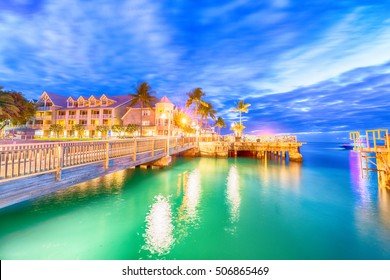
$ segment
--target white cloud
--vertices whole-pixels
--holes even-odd
[[[374,30],[371,25],[366,26],[364,10],[359,8],[347,16],[339,23],[325,33],[319,41],[302,46],[297,47],[285,53],[273,67],[273,72],[277,74],[274,83],[268,83],[267,85],[276,92],[285,92],[301,86],[307,86],[336,76],[342,73],[356,68],[380,64],[390,60],[390,26],[378,26]]]

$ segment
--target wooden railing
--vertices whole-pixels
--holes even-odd
[[[122,157],[131,156],[134,162],[137,160],[137,156],[148,152],[151,158],[159,151],[161,155],[166,155],[166,138],[149,138],[147,139],[141,139],[114,141],[62,142],[52,142],[11,145],[0,145],[0,182],[18,178],[52,172],[56,172],[57,178],[60,179],[61,174],[61,170],[78,166],[99,162],[104,162],[107,168],[109,160]],[[174,149],[179,146],[183,146],[195,143],[195,138],[170,138],[170,148]]]

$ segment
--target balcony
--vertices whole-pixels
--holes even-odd
[[[93,114],[92,113],[91,118],[96,119],[100,118],[100,115],[98,114]]]
[[[57,119],[66,119],[66,115],[59,115],[58,114]]]
[[[54,109],[54,107],[52,106],[39,106],[37,109],[37,111],[49,111]]]
[[[33,129],[48,130],[50,126],[50,124],[35,124],[31,126]]]
[[[76,115],[70,115],[69,114],[68,119],[76,119]]]
[[[39,116],[36,116],[35,119],[38,120],[50,120],[53,118],[51,117],[53,116],[49,115],[50,116],[46,115],[41,116],[43,115]]]
[[[88,117],[88,115],[79,115],[79,119],[87,119]]]
[[[112,118],[112,114],[103,114],[103,118]]]

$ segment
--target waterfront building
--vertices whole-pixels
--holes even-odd
[[[177,111],[177,109],[171,101],[165,96],[157,102],[152,102],[152,108],[147,107],[142,109],[141,113],[141,107],[139,103],[132,107],[128,107],[126,112],[121,119],[122,119],[123,125],[124,126],[131,124],[142,126],[142,132],[143,136],[166,135],[174,135],[177,130],[174,125],[173,118],[174,115]]]
[[[101,125],[110,127],[113,125],[122,125],[121,118],[126,111],[130,99],[128,95],[114,96],[109,96],[105,94],[97,95],[73,97],[71,96],[67,97],[44,91],[37,102],[38,107],[35,118],[33,122],[32,127],[36,129],[36,136],[51,136],[50,125],[55,124],[61,125],[63,129],[58,136],[69,137],[80,136],[91,137],[100,136],[97,130],[97,126]],[[83,135],[77,135],[78,132],[73,130],[73,126],[78,124],[84,126]]]

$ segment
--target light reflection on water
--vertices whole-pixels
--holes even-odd
[[[229,207],[229,218],[231,223],[233,224],[237,222],[238,222],[240,213],[239,214],[240,208],[241,199],[240,194],[240,180],[238,170],[236,165],[232,165],[229,170],[227,181],[226,193],[226,197],[227,203]]]
[[[178,174],[178,188],[177,195],[181,199],[181,203],[176,212],[172,210],[172,195],[168,198],[160,194],[155,196],[153,204],[150,207],[145,219],[145,232],[143,235],[145,244],[142,249],[150,252],[149,258],[154,255],[161,256],[169,254],[175,244],[180,243],[188,234],[191,228],[195,227],[199,222],[198,207],[201,196],[201,179],[199,170],[195,168],[189,175],[187,171]],[[183,190],[183,196],[181,196],[182,192]]]
[[[334,149],[323,150],[321,145],[308,145],[303,149],[304,163],[294,163],[280,158],[256,159],[252,158],[222,159],[203,158],[195,159],[177,159],[172,167],[161,170],[148,170],[140,169],[128,170],[85,183],[22,206],[0,212],[0,258],[7,259],[223,259],[390,259],[390,200],[389,191],[378,188],[375,180],[362,179],[356,153]]]
[[[155,200],[153,204],[152,204],[148,213],[145,220],[146,224],[146,231],[143,236],[145,240],[145,245],[141,248],[148,251],[152,254],[156,254],[159,256],[169,253],[171,248],[173,245],[175,240],[173,234],[174,227],[172,223],[172,214],[171,205],[166,197],[159,195],[155,197]]]

